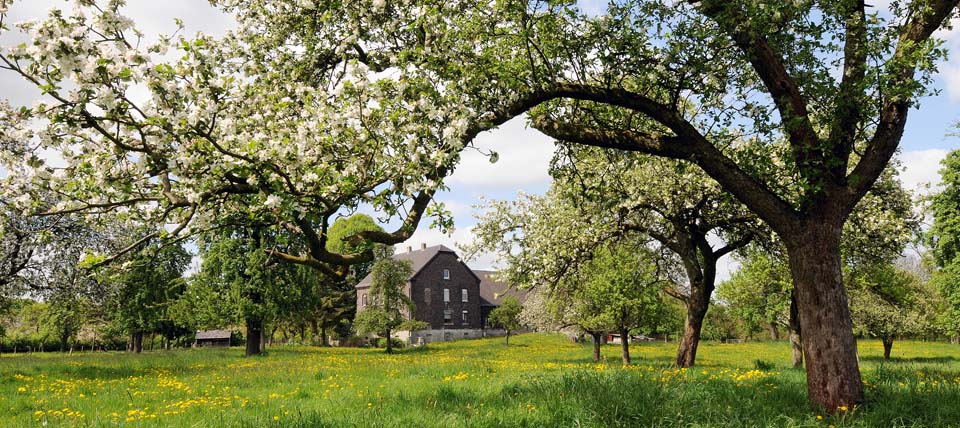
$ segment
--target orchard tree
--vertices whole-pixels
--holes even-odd
[[[942,315],[944,329],[956,342],[960,336],[960,150],[953,150],[941,161],[942,167],[940,171],[942,189],[929,197],[927,210],[933,215],[933,223],[926,237],[927,242],[931,249],[934,263],[938,268],[930,279],[936,286],[945,303],[945,309]]]
[[[108,280],[115,283],[117,288],[111,297],[112,309],[108,315],[130,335],[130,352],[139,353],[143,350],[144,333],[151,333],[159,331],[162,323],[168,316],[167,306],[176,299],[183,290],[181,286],[182,276],[191,260],[191,255],[180,245],[161,247],[153,242],[153,247],[118,267],[114,277]]]
[[[357,252],[335,253],[327,248],[331,222],[343,212],[362,205],[400,222],[395,231],[363,230],[342,240],[393,245],[409,237],[428,210],[442,228],[450,224],[444,207],[430,203],[465,139],[457,131],[464,126],[433,93],[415,107],[434,112],[432,121],[410,115],[406,95],[427,90],[399,82],[372,82],[370,67],[352,60],[353,53],[324,55],[307,68],[287,60],[295,52],[261,51],[260,38],[270,36],[252,26],[259,25],[243,18],[242,29],[218,41],[209,36],[162,36],[156,41],[142,40],[132,21],[120,13],[123,2],[110,2],[81,2],[71,13],[54,8],[45,19],[17,24],[31,41],[0,51],[0,69],[20,75],[44,94],[35,106],[18,108],[0,101],[0,162],[8,172],[0,188],[0,196],[19,212],[47,216],[73,212],[108,223],[119,219],[145,225],[168,224],[172,227],[130,238],[127,246],[92,256],[90,265],[106,265],[154,239],[181,240],[224,227],[241,217],[246,223],[271,224],[297,236],[303,242],[288,252],[272,247],[270,257],[309,266],[333,278],[345,278],[349,265],[371,262],[375,257],[373,246],[356,244]],[[12,31],[6,12],[11,2],[4,0],[0,9],[0,32]],[[42,149],[58,154],[65,166],[49,164],[39,154]],[[45,202],[48,194],[59,195],[55,203]]]
[[[682,302],[687,310],[684,331],[677,354],[676,365],[687,368],[694,364],[703,322],[715,284],[717,262],[723,256],[745,245],[761,230],[756,219],[692,166],[630,153],[620,153],[590,148],[572,147],[558,151],[552,170],[554,183],[546,196],[519,195],[514,202],[488,201],[478,219],[475,242],[468,247],[468,255],[486,250],[495,252],[506,268],[503,273],[513,283],[534,287],[553,284],[586,264],[604,241],[649,236],[671,253],[664,265],[674,265],[668,273],[678,285],[666,287],[668,293]],[[720,237],[730,243],[710,241],[714,237]],[[569,230],[578,230],[575,237],[570,237]]]
[[[741,261],[740,268],[731,275],[730,279],[720,284],[717,291],[717,298],[725,302],[734,315],[744,321],[748,333],[753,334],[768,328],[772,340],[779,340],[778,327],[788,325],[791,294],[793,287],[786,265],[781,261],[760,252]]]
[[[878,179],[899,145],[909,110],[926,94],[936,62],[945,53],[931,36],[954,16],[957,0],[920,0],[892,3],[890,18],[869,9],[864,1],[782,3],[773,8],[763,3],[732,1],[665,2],[641,0],[612,4],[604,16],[582,16],[571,3],[502,3],[479,9],[456,1],[441,4],[399,3],[385,8],[362,4],[327,21],[349,26],[369,46],[384,46],[368,56],[393,53],[401,43],[398,70],[415,67],[458,105],[465,105],[482,126],[496,125],[482,119],[530,111],[534,127],[559,140],[688,160],[699,166],[776,232],[786,247],[803,329],[809,400],[830,410],[863,401],[863,388],[841,269],[840,240],[843,226],[853,209]],[[278,31],[296,34],[317,26],[297,12],[296,19],[271,18]],[[782,138],[790,143],[779,168],[757,167],[773,150],[769,145]],[[742,127],[737,133],[760,141],[762,149],[740,152],[725,124]],[[780,184],[784,175],[800,185],[799,193],[786,191]],[[686,108],[690,99],[697,99],[697,109]],[[302,60],[316,54],[316,50],[297,57]],[[311,5],[323,11],[331,5]]]
[[[770,234],[759,223],[758,219],[692,164],[630,153],[617,152],[588,147],[571,147],[561,150],[561,160],[551,170],[561,194],[575,201],[579,211],[573,214],[587,223],[596,222],[596,218],[615,212],[616,216],[608,221],[615,225],[611,233],[639,232],[653,239],[676,256],[686,278],[685,284],[668,290],[672,296],[680,300],[687,310],[684,328],[676,358],[677,367],[690,367],[694,365],[702,326],[715,287],[717,264],[720,258],[743,247],[755,238]]]
[[[518,299],[512,296],[507,296],[502,300],[501,304],[490,312],[487,319],[490,325],[499,327],[504,329],[506,333],[505,338],[506,345],[509,345],[509,339],[512,331],[519,330],[522,326],[520,315],[522,311],[522,307]]]
[[[936,302],[934,293],[929,292],[920,279],[908,272],[889,263],[885,263],[864,268],[848,274],[848,288],[851,294],[850,304],[855,328],[863,333],[880,339],[884,347],[883,359],[889,360],[894,340],[898,337],[927,333],[934,322]]]
[[[354,323],[354,327],[359,335],[374,334],[386,340],[386,353],[392,353],[392,332],[399,330],[418,330],[426,327],[426,323],[413,319],[413,313],[415,305],[411,298],[404,293],[405,286],[413,271],[409,261],[386,259],[382,259],[374,264],[371,271],[372,283],[368,296],[371,302],[368,306],[357,313]]]
[[[267,254],[269,235],[264,229],[252,228],[241,228],[233,231],[225,231],[220,234],[209,236],[201,247],[202,264],[195,280],[207,283],[206,288],[218,290],[218,295],[228,297],[227,301],[213,302],[211,304],[228,305],[234,310],[233,319],[242,321],[246,328],[246,344],[245,355],[250,356],[260,354],[264,345],[265,327],[275,313],[272,305],[276,301],[270,297],[282,294],[283,282]]]
[[[578,273],[563,282],[563,286],[572,288],[569,292],[574,295],[576,300],[583,308],[580,312],[582,325],[593,325],[595,330],[602,327],[620,334],[622,361],[626,366],[632,363],[629,348],[631,331],[655,326],[658,313],[662,307],[661,292],[668,285],[661,272],[655,252],[645,247],[642,242],[621,241],[597,249],[590,260]]]

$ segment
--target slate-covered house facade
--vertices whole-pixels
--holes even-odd
[[[405,293],[415,302],[414,318],[428,323],[428,329],[414,332],[402,332],[397,335],[415,344],[421,340],[426,342],[478,337],[498,333],[487,329],[486,318],[490,311],[502,300],[494,295],[507,289],[507,285],[492,280],[493,271],[474,271],[461,261],[456,252],[442,245],[428,247],[424,244],[417,250],[408,247],[407,251],[393,255],[393,259],[410,261],[413,272],[405,287]],[[369,294],[372,279],[369,275],[356,285],[357,309],[362,310],[371,302]],[[521,294],[511,290],[514,295]]]

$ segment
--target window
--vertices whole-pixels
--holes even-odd
[[[424,290],[424,300],[427,304],[431,303],[431,289],[427,288],[425,289]]]
[[[366,307],[367,305],[367,294],[362,294],[361,297],[361,305],[362,307]]]
[[[463,310],[462,313],[462,322],[463,324],[467,324],[468,322],[468,312],[467,310]]]
[[[448,280],[450,279],[450,273],[449,269],[443,269],[443,279]]]
[[[443,291],[443,296],[445,304],[450,302],[450,290],[447,288],[446,287]]]
[[[453,324],[452,317],[452,311],[450,310],[445,310],[443,314],[444,314],[444,323],[445,325],[449,325]]]
[[[468,302],[468,290],[466,289],[461,289],[461,301],[464,302]]]

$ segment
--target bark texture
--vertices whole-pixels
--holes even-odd
[[[246,326],[247,332],[246,339],[245,356],[251,356],[261,354],[261,347],[263,332],[262,320],[254,318],[246,318]]]
[[[794,290],[791,294],[790,314],[789,323],[789,338],[792,350],[792,362],[794,368],[803,368],[803,354],[801,330],[799,315],[796,303],[795,292]]]
[[[601,348],[602,334],[595,332],[590,333],[593,343],[593,362],[599,362],[601,357]]]
[[[823,406],[829,410],[861,403],[863,399],[863,389],[846,293],[843,285],[839,252],[841,225],[820,222],[810,223],[797,235],[786,241],[788,249],[791,272],[795,281],[797,305],[803,337],[803,348],[806,360],[808,395],[811,402]]]
[[[136,332],[132,334],[131,351],[138,354],[142,352],[143,344],[143,332]]]
[[[622,357],[622,361],[624,365],[631,365],[631,358],[629,348],[629,335],[627,330],[621,330],[621,343]]]

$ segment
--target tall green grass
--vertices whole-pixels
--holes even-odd
[[[787,343],[701,344],[697,367],[685,371],[671,368],[676,344],[644,344],[633,348],[636,366],[621,367],[617,345],[602,349],[611,358],[599,364],[592,363],[590,346],[573,344],[563,336],[529,334],[516,337],[507,348],[501,338],[433,344],[424,349],[408,349],[396,355],[384,355],[381,350],[296,347],[271,348],[265,357],[242,358],[240,349],[183,350],[132,355],[119,353],[18,355],[0,357],[0,427],[62,426],[205,427],[639,427],[697,427],[960,426],[960,347],[948,344],[915,342],[898,343],[892,361],[883,363],[880,342],[861,342],[860,353],[868,400],[864,405],[830,416],[807,406],[804,372],[790,368],[790,351]]]

